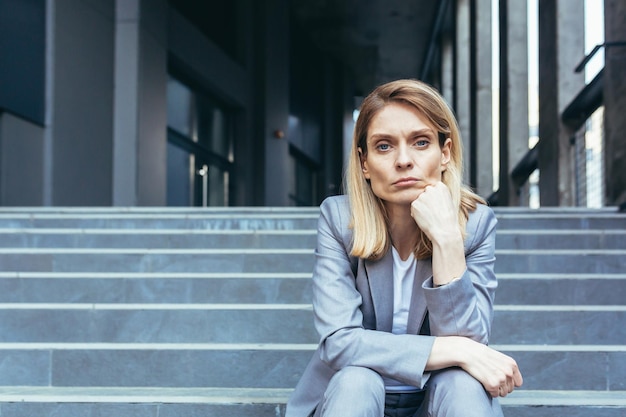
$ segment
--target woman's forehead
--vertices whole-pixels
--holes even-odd
[[[402,103],[389,103],[379,110],[372,118],[370,122],[367,134],[368,137],[378,134],[385,134],[391,131],[427,131],[436,132],[437,130],[423,112],[411,105]]]

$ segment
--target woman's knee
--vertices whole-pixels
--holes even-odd
[[[348,366],[335,373],[330,382],[329,387],[333,386],[342,390],[343,391],[352,391],[358,393],[369,393],[369,395],[380,395],[384,397],[385,391],[384,383],[382,377],[376,372],[368,368],[353,366]]]
[[[325,416],[360,417],[364,416],[373,417],[382,417],[384,411],[385,389],[382,377],[371,369],[359,367],[346,367],[339,371],[332,377],[323,397],[314,414],[315,417]]]
[[[432,374],[427,385],[427,390],[428,408],[432,415],[441,416],[497,416],[501,415],[499,404],[494,402],[490,395],[486,392],[482,384],[465,371],[459,368],[450,368]]]

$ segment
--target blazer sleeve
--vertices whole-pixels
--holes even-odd
[[[464,336],[485,344],[489,341],[493,316],[493,305],[497,282],[494,270],[495,262],[495,240],[497,220],[492,210],[486,206],[480,204],[475,211],[471,213],[467,223],[466,254],[465,253],[467,267],[465,272],[459,279],[439,288],[433,288],[432,277],[424,282],[423,287],[429,313],[429,320],[431,335],[436,336]]]
[[[433,336],[397,335],[387,332],[365,329],[363,325],[363,315],[361,310],[362,296],[357,287],[355,259],[349,255],[349,241],[351,234],[348,227],[350,219],[347,199],[330,198],[322,202],[318,231],[318,241],[315,254],[316,258],[313,276],[313,302],[315,325],[320,337],[319,355],[321,360],[335,370],[348,366],[358,366],[370,368],[382,375],[422,388],[428,377],[424,371],[434,340]]]

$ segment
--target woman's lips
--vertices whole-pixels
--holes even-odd
[[[393,185],[402,187],[405,186],[411,186],[415,184],[419,181],[417,178],[411,177],[404,177],[406,178],[401,178],[394,182]]]

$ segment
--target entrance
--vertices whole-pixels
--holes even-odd
[[[228,206],[231,193],[231,178],[234,166],[233,149],[233,116],[231,111],[201,91],[193,89],[175,78],[169,77],[167,91],[168,117],[167,188],[167,206]]]

